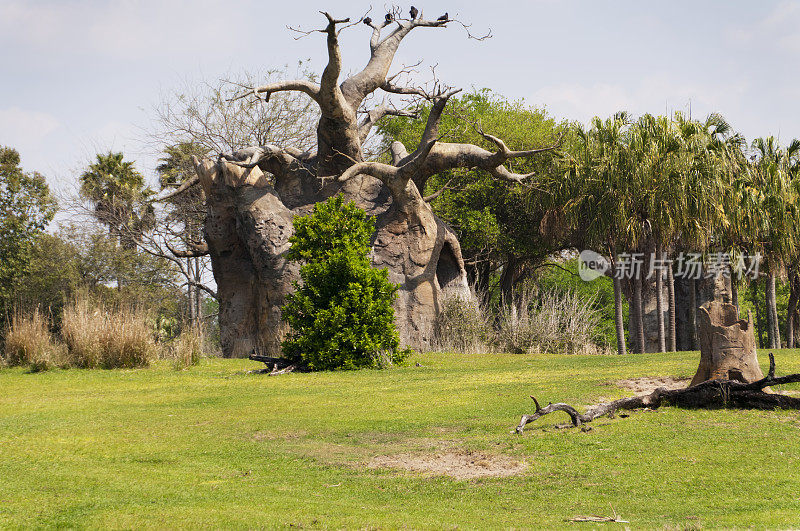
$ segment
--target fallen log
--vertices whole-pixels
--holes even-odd
[[[302,371],[306,369],[303,362],[285,358],[280,358],[251,354],[249,357],[250,360],[264,363],[267,365],[267,369],[260,371],[272,375],[276,375],[285,374],[296,371]]]
[[[551,413],[561,411],[569,415],[572,427],[578,427],[602,416],[612,416],[617,410],[655,409],[663,405],[670,405],[687,408],[715,408],[729,407],[766,410],[779,409],[800,409],[800,398],[763,391],[768,387],[800,382],[800,373],[776,377],[774,355],[769,353],[770,367],[768,375],[754,382],[746,383],[735,380],[708,380],[697,385],[681,389],[659,388],[647,395],[624,398],[607,403],[603,403],[591,406],[582,415],[572,406],[565,403],[551,403],[544,407],[540,406],[536,398],[531,396],[536,406],[536,411],[529,415],[523,415],[515,430],[519,435],[523,432],[525,425]]]

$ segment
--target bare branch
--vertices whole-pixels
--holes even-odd
[[[349,22],[349,19],[335,19],[326,12],[321,12],[328,20],[328,24],[324,31],[327,35],[328,61],[321,78],[319,94],[319,101],[323,114],[335,118],[344,118],[349,112],[354,113],[357,106],[348,106],[346,101],[338,84],[338,79],[341,72],[342,57],[338,39],[337,24]]]
[[[403,143],[398,141],[395,141],[391,143],[390,149],[392,156],[392,161],[393,165],[398,166],[401,160],[409,156],[408,152]]]
[[[182,250],[176,249],[167,242],[165,242],[165,245],[170,252],[177,257],[182,258],[188,258],[206,256],[209,254],[209,250],[208,245],[204,243],[200,244],[191,245],[192,249]]]
[[[250,94],[257,95],[264,94],[265,101],[269,101],[270,94],[286,91],[295,91],[302,92],[308,95],[316,101],[319,101],[320,86],[308,80],[301,80],[289,80],[272,83],[253,88],[252,91],[237,97],[244,97]]]
[[[156,203],[157,202],[164,202],[169,200],[183,193],[187,190],[196,185],[199,184],[200,180],[196,174],[195,176],[183,182],[179,187],[172,191],[162,196],[151,199],[150,202]]]
[[[365,141],[370,131],[377,121],[386,116],[394,116],[418,118],[419,114],[417,111],[398,109],[387,105],[381,105],[367,112],[365,117],[359,125],[359,135],[362,145]]]
[[[453,179],[450,179],[445,185],[438,190],[432,194],[423,197],[424,202],[430,202],[434,200],[440,196],[444,192],[448,190],[452,190],[454,188],[449,186]]]
[[[199,288],[207,293],[215,299],[218,299],[218,296],[216,292],[207,286],[201,283],[191,280],[189,280],[184,284]]]
[[[353,108],[358,108],[366,96],[380,87],[385,81],[395,54],[403,38],[416,27],[445,27],[449,20],[428,21],[423,19],[421,14],[414,20],[400,18],[396,10],[387,15],[384,27],[389,23],[396,22],[398,27],[382,40],[380,40],[380,30],[374,26],[370,43],[371,52],[369,61],[363,70],[347,79],[341,84],[341,89],[348,104]]]

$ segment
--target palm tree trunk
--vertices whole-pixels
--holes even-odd
[[[669,325],[668,340],[669,351],[674,352],[677,350],[676,339],[676,311],[675,288],[675,283],[673,271],[671,265],[670,266],[667,271],[668,304],[668,321]]]
[[[793,326],[793,330],[795,335],[794,340],[794,344],[796,345],[798,344],[796,334],[797,336],[797,331],[800,330],[800,308],[798,308],[795,312],[792,318],[794,324]]]
[[[730,277],[731,281],[731,302],[737,309],[737,315],[738,313],[739,307],[738,286],[737,279],[734,273],[732,272]]]
[[[664,353],[666,350],[666,339],[663,300],[663,272],[659,269],[656,274],[656,308],[658,333],[657,331],[658,338],[659,352]],[[660,247],[656,253],[660,260],[664,258],[660,249]]]
[[[696,279],[691,278],[689,284],[690,297],[689,320],[689,332],[690,330],[689,339],[693,350],[698,350],[697,333],[697,292]]]
[[[758,294],[759,288],[758,283],[758,279],[756,279],[751,282],[750,288],[754,305],[756,317],[757,338],[758,348],[764,348],[763,339],[764,326],[763,319],[763,312],[759,309],[760,305],[758,299]]]
[[[645,342],[643,316],[642,285],[642,279],[638,277],[632,279],[633,285],[633,309],[635,326],[636,352],[641,353],[645,353]]]
[[[797,309],[798,296],[790,275],[790,295],[788,303],[786,323],[786,332],[787,348],[794,348],[794,319]]]
[[[772,309],[774,327],[775,347],[778,349],[783,348],[783,344],[781,336],[780,323],[777,311],[777,291],[775,285],[776,281],[773,275],[773,282]]]
[[[765,289],[765,301],[767,321],[768,343],[768,348],[773,349],[777,348],[777,340],[775,333],[776,327],[775,318],[776,312],[772,311],[775,306],[775,277],[773,273],[769,272],[766,280]]]
[[[614,299],[615,307],[615,323],[618,352],[621,356],[627,354],[627,348],[626,344],[623,317],[623,307],[621,283],[616,273],[613,278]]]

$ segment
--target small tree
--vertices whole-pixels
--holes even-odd
[[[353,369],[381,366],[385,361],[400,362],[409,354],[409,349],[400,348],[399,336],[394,324],[394,311],[392,305],[398,287],[387,280],[388,270],[372,268],[368,255],[371,235],[374,231],[374,221],[352,202],[345,204],[339,195],[329,200],[316,204],[312,215],[295,218],[288,259],[304,263],[300,269],[301,283],[295,282],[296,291],[287,297],[282,316],[292,329],[282,344],[283,353],[291,359],[302,360],[313,370]]]

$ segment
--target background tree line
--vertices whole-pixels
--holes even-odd
[[[460,96],[441,122],[442,141],[467,142],[493,147],[486,133],[504,138],[511,149],[522,150],[559,141],[559,149],[536,159],[512,161],[511,171],[530,175],[526,182],[512,187],[479,170],[456,170],[431,178],[422,192],[438,215],[457,231],[470,279],[483,300],[495,312],[532,284],[547,291],[576,293],[600,313],[595,342],[622,352],[694,348],[694,308],[720,289],[707,282],[674,278],[674,268],[649,280],[604,278],[588,284],[577,279],[576,250],[591,249],[607,257],[615,269],[618,254],[638,252],[673,258],[680,252],[729,253],[732,258],[760,253],[763,273],[757,280],[728,283],[722,296],[754,312],[764,346],[795,345],[800,291],[797,238],[799,192],[797,175],[800,144],[796,140],[783,147],[775,137],[760,138],[748,144],[719,114],[699,120],[682,115],[633,117],[622,113],[584,125],[559,120],[538,108],[482,90]],[[57,206],[42,175],[25,173],[13,148],[2,149],[0,302],[5,319],[16,309],[47,308],[57,326],[61,307],[80,289],[105,300],[141,304],[153,310],[164,323],[213,323],[214,297],[203,239],[204,199],[199,188],[176,196],[169,193],[194,176],[191,156],[209,156],[254,144],[281,143],[304,149],[315,137],[308,101],[296,95],[277,95],[271,105],[230,96],[251,78],[246,76],[231,83],[221,82],[179,95],[156,108],[160,128],[153,136],[163,150],[153,186],[122,153],[100,154],[75,181],[80,193],[60,207],[89,216],[93,223],[71,223],[46,232]],[[380,155],[394,139],[415,147],[430,109],[423,105],[408,116],[381,121],[369,148]],[[311,76],[301,63],[300,75]],[[265,76],[283,77],[278,70]]]

